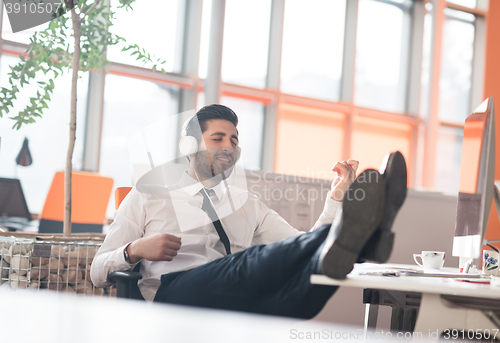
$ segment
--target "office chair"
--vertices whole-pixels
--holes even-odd
[[[144,300],[140,291],[137,284],[140,279],[142,279],[142,276],[139,272],[140,268],[140,264],[137,264],[133,270],[112,272],[108,277],[108,281],[116,284],[117,294],[117,298],[124,298],[133,299]],[[123,200],[133,187],[118,187],[115,191],[115,209],[117,209]]]
[[[78,172],[76,171],[72,173],[72,212],[71,216],[72,226],[72,233],[102,233],[103,225],[105,221],[106,211],[113,184],[113,179],[89,172]],[[60,171],[55,173],[54,177],[45,201],[42,211],[39,216],[39,233],[63,233],[64,210],[65,206],[64,201],[64,172]]]
[[[119,206],[129,192],[131,191],[132,187],[117,187],[115,191],[115,209],[117,210]]]

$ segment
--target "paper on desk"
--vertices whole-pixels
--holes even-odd
[[[481,274],[468,274],[457,272],[450,272],[438,270],[399,270],[400,276],[415,276],[436,277],[459,278],[481,278]]]
[[[461,273],[457,270],[450,268],[451,270],[424,269],[413,267],[403,267],[393,266],[387,265],[387,266],[371,264],[358,268],[356,271],[358,275],[392,276],[409,276],[432,277],[462,278],[482,278],[481,274],[467,274]]]

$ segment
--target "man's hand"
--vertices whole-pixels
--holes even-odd
[[[331,199],[338,201],[342,201],[345,194],[347,190],[350,185],[354,180],[356,176],[356,172],[359,165],[359,161],[350,159],[346,161],[337,162],[331,170],[336,173],[336,176],[332,183],[331,194]]]
[[[159,233],[157,234],[141,238],[131,243],[127,248],[127,250],[131,263],[135,263],[139,261],[143,258],[150,261],[171,261],[176,255],[181,246],[181,238],[168,234]]]

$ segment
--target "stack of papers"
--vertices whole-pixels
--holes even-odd
[[[432,277],[462,278],[482,278],[482,274],[472,274],[460,273],[457,269],[451,268],[445,268],[440,270],[434,269],[426,269],[410,267],[399,267],[387,265],[388,266],[378,265],[367,265],[364,267],[356,268],[353,274],[362,275],[391,276],[409,276]]]

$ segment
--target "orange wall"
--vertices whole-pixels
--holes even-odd
[[[487,21],[486,52],[484,94],[486,98],[493,95],[496,115],[496,154],[495,179],[500,181],[500,1],[496,0],[490,0]],[[488,230],[486,236],[487,239],[500,239],[500,224],[494,203],[491,208],[490,218],[488,226]]]

